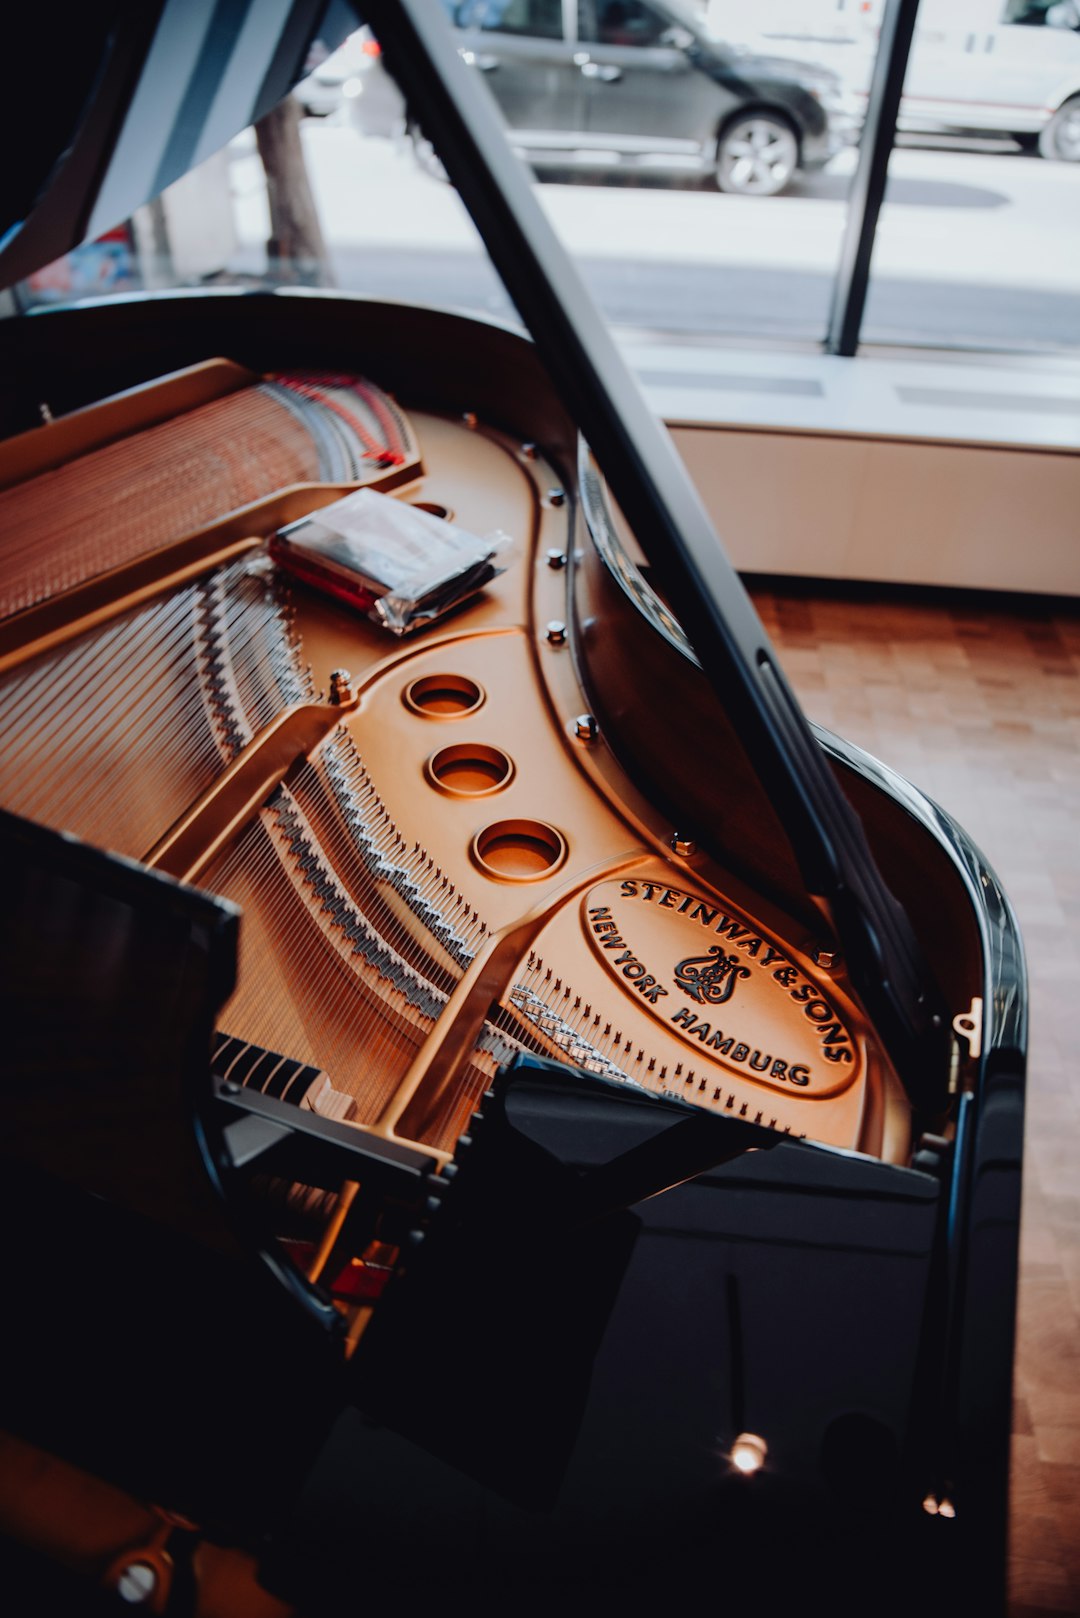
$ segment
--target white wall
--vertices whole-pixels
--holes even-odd
[[[1080,454],[1070,451],[891,439],[846,433],[818,433],[733,427],[675,426],[671,432],[736,567],[752,572],[1080,595]]]

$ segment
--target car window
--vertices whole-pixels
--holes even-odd
[[[670,27],[670,20],[638,0],[594,0],[579,7],[579,35],[583,40],[608,45],[658,45]]]
[[[1080,0],[1006,0],[1001,20],[1006,23],[1033,26],[1047,26],[1068,29],[1080,29]]]
[[[452,21],[459,28],[476,29],[553,39],[562,39],[562,0],[461,0],[450,8]]]

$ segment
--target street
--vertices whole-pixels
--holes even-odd
[[[546,176],[537,194],[609,322],[629,330],[818,342],[824,331],[856,154],[846,150],[821,174],[798,177],[789,192],[771,199],[727,196],[692,178],[669,184],[648,176],[589,183],[580,175]],[[1051,163],[1020,154],[898,148],[891,159],[889,191],[879,226],[863,340],[1058,353],[1080,349],[1079,165]],[[421,171],[405,141],[365,140],[336,119],[304,121],[305,154],[338,286],[370,295],[433,302],[509,317],[512,308],[453,189]],[[234,150],[232,180],[243,260],[255,271],[267,232],[265,202],[258,159],[241,145]]]

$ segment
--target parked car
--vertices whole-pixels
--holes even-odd
[[[721,191],[766,196],[783,191],[797,171],[821,169],[857,132],[856,101],[845,95],[840,77],[830,69],[732,48],[710,39],[697,16],[670,0],[592,0],[563,5],[562,0],[452,0],[447,6],[462,56],[488,83],[521,154],[536,168],[577,164],[596,168],[710,175]],[[370,69],[351,104],[352,114],[364,133],[385,133],[384,98]],[[430,150],[422,132],[422,114],[404,117],[422,162],[430,167]]]
[[[369,133],[393,134],[395,120],[400,112],[400,96],[378,67],[380,48],[367,27],[352,31],[336,49],[332,50],[318,37],[310,47],[306,64],[306,75],[293,91],[306,115],[314,117],[328,117],[366,91],[369,96],[366,110]],[[376,130],[376,103],[381,93],[388,111],[380,126]]]

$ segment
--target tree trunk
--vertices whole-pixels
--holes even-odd
[[[285,282],[313,286],[333,286],[334,282],[306,169],[300,137],[300,107],[291,95],[255,124],[257,146],[266,177],[272,234],[267,244],[268,269],[275,279]]]

